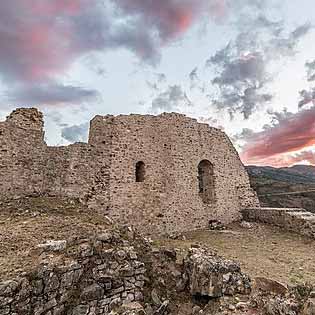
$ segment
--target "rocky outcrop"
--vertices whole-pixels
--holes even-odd
[[[154,250],[141,238],[130,229],[126,228],[122,233],[128,234],[124,239],[117,231],[105,231],[96,235],[93,239],[62,240],[58,241],[49,240],[34,249],[41,258],[41,264],[30,271],[0,283],[0,315],[85,315],[118,314],[131,315],[154,314],[158,315],[172,314],[174,302],[181,297],[188,301],[199,295],[205,296],[209,298],[216,298],[226,295],[233,295],[237,293],[246,294],[250,292],[250,280],[246,275],[242,274],[237,263],[221,258],[203,249],[192,249],[181,265],[177,263],[176,251],[166,249]],[[145,307],[140,303],[145,300],[150,303]]]
[[[192,248],[184,261],[184,277],[187,279],[190,292],[193,296],[203,296],[211,298],[217,298],[224,295],[245,294],[249,294],[251,289],[251,281],[249,277],[241,272],[241,269],[239,264],[233,261],[224,259],[208,252],[203,249]]]
[[[93,239],[76,241],[65,246],[65,242],[47,242],[48,246],[38,246],[39,253],[43,257],[43,263],[31,272],[10,280],[0,283],[0,314],[7,315],[39,315],[43,314],[52,315],[66,314],[68,315],[107,314],[113,309],[125,302],[143,301],[143,293],[145,268],[144,263],[138,260],[138,255],[135,249],[128,241],[121,239],[118,233],[104,232]]]

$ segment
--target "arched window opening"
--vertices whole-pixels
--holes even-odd
[[[144,162],[140,161],[136,163],[136,182],[143,182],[145,178],[145,166]]]
[[[214,171],[212,163],[207,160],[203,160],[199,163],[198,168],[198,175],[199,189],[199,193],[204,203],[208,204],[214,202],[215,198],[215,194],[214,175]]]

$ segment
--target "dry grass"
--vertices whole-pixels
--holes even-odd
[[[227,258],[236,260],[240,262],[242,269],[252,277],[261,276],[270,278],[288,284],[295,284],[308,282],[315,285],[315,250],[314,252],[315,241],[292,233],[285,232],[278,228],[259,224],[255,224],[253,229],[246,229],[236,224],[229,226],[228,230],[220,232],[220,231],[201,230],[184,234],[186,238],[186,241],[165,239],[156,241],[156,245],[177,248],[183,255],[191,245],[196,243],[209,248],[221,255]]]
[[[73,240],[93,236],[96,232],[108,228],[108,224],[104,217],[90,211],[75,200],[52,198],[27,198],[27,199],[5,202],[0,202],[0,274],[2,280],[6,278],[15,276],[19,273],[30,269],[39,262],[40,258],[35,250],[37,245],[49,240]]]

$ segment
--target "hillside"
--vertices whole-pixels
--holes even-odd
[[[310,211],[315,212],[315,166],[303,165],[298,165],[290,167],[280,168],[252,166],[245,166],[249,174],[252,187],[257,191],[260,201],[263,206],[278,207],[302,207]]]

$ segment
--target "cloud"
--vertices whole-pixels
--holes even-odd
[[[177,85],[171,85],[173,86],[168,86],[168,88],[164,91],[159,94],[152,102],[151,109],[154,112],[168,111],[167,112],[178,110],[179,107],[186,106],[191,106],[191,102],[186,94],[183,90],[181,86]]]
[[[298,164],[308,164],[315,165],[315,152],[310,150],[306,150],[298,153],[292,154],[283,154],[274,156],[267,159],[266,159],[260,163],[257,163],[260,165],[278,167],[287,167]]]
[[[69,126],[71,127],[66,127],[61,129],[61,137],[66,140],[72,143],[77,142],[87,142],[88,137],[89,123],[84,123],[84,124]]]
[[[209,62],[222,64],[220,75],[211,80],[213,84],[218,86],[220,91],[220,97],[211,103],[219,109],[227,109],[232,117],[235,112],[242,112],[246,120],[260,104],[264,104],[272,100],[272,95],[268,93],[262,93],[267,76],[264,57],[259,53],[249,53],[235,59],[229,57],[224,60],[225,55],[230,46],[229,44],[225,49],[218,52]]]
[[[212,80],[212,84],[217,88],[216,93],[213,98],[212,103],[217,109],[228,111],[231,117],[236,113],[242,113],[245,119],[248,119],[254,111],[262,107],[273,100],[273,94],[269,92],[269,85],[272,81],[274,76],[270,72],[269,67],[273,61],[282,60],[286,57],[294,56],[297,52],[297,47],[301,39],[308,34],[312,27],[310,23],[306,23],[299,26],[290,32],[286,32],[284,22],[280,20],[272,20],[268,18],[268,10],[266,10],[266,1],[228,1],[228,6],[230,11],[234,12],[233,26],[238,30],[235,39],[230,41],[225,47],[219,50],[206,61],[206,66],[212,68],[216,74]],[[272,6],[272,2],[270,2],[268,7]]]
[[[161,46],[176,39],[190,28],[206,10],[207,0],[164,0],[160,1],[146,0],[135,0],[131,1],[119,0],[111,0],[105,3],[99,0],[49,0],[12,0],[0,2],[0,39],[1,43],[0,52],[0,71],[5,80],[44,80],[62,72],[77,58],[87,53],[98,51],[104,51],[108,49],[125,48],[136,54],[142,60],[153,60],[158,58]]]
[[[154,73],[152,79],[148,79],[147,78],[146,83],[150,90],[154,93],[159,93],[165,86],[167,82],[167,78],[166,74],[162,73]]]
[[[272,164],[276,158],[279,162],[284,154],[285,154],[308,149],[315,146],[315,106],[311,108],[302,110],[294,114],[286,111],[278,113],[273,113],[272,124],[264,126],[264,130],[260,132],[248,132],[243,139],[246,143],[241,154],[242,160],[247,164]]]
[[[299,108],[311,103],[314,105],[315,105],[315,88],[314,86],[307,89],[304,89],[299,92],[300,98],[300,100],[298,104]],[[315,80],[315,59],[314,61],[308,62],[305,63],[305,66],[307,74],[307,80],[309,83],[313,83]]]
[[[303,90],[299,92],[299,94],[301,99],[298,104],[299,108],[300,108],[308,104],[313,103],[314,106],[315,104],[315,88],[313,88],[309,90]]]
[[[162,0],[158,1],[152,0],[135,0],[131,1],[119,0],[115,0],[115,2],[125,15],[132,16],[138,20],[138,23],[141,23],[149,31],[153,29],[157,32],[157,36],[164,42],[172,39],[188,30],[194,22],[196,22],[204,12],[207,12],[208,6],[208,1],[200,0]]]
[[[97,52],[104,52],[117,49],[126,49],[136,55],[140,60],[152,64],[158,63],[161,55],[161,48],[171,43],[179,38],[195,24],[204,15],[210,15],[208,0],[135,0],[131,1],[119,0],[110,0],[106,2],[99,0],[12,0],[0,2],[0,76],[9,89],[8,93],[12,99],[19,99],[20,94],[31,100],[35,90],[38,98],[42,99],[39,90],[47,92],[53,96],[61,91],[56,91],[56,85],[49,82],[55,81],[66,72],[74,61],[83,56]],[[77,99],[89,93],[82,88],[69,86],[67,90],[72,96],[75,91],[79,95],[72,98]],[[100,70],[99,74],[103,75],[104,71]],[[14,83],[14,89],[9,88]],[[37,87],[38,83],[44,86]],[[25,94],[30,91],[30,95]]]
[[[301,162],[303,162],[304,164],[305,161],[313,165],[315,165],[315,152],[311,151],[303,151],[301,152],[296,154],[291,157],[289,157],[287,162],[288,162],[289,165],[295,164]]]
[[[307,79],[310,83],[311,82],[315,81],[315,59],[314,61],[308,62],[305,63],[305,66],[307,70]]]
[[[196,67],[190,72],[189,76],[190,82],[190,89],[194,89],[200,81],[198,74],[198,67]]]
[[[23,104],[28,106],[41,105],[47,105],[72,104],[80,104],[84,102],[96,100],[99,96],[97,91],[69,85],[62,85],[55,83],[46,83],[40,84],[35,85],[26,85],[20,86],[16,89],[9,90],[9,91],[6,95],[6,97],[10,103],[18,103]]]

